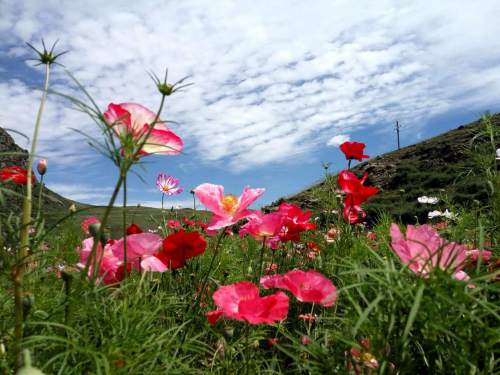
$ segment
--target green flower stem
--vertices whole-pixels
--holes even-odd
[[[20,234],[20,244],[19,255],[17,262],[14,279],[15,299],[15,355],[16,353],[15,368],[16,372],[20,368],[22,360],[23,319],[22,301],[23,291],[23,279],[26,266],[25,261],[28,255],[30,245],[29,242],[29,231],[31,226],[32,204],[32,179],[33,173],[32,168],[41,120],[47,96],[50,76],[50,64],[45,64],[45,81],[39,108],[36,119],[30,153],[28,156],[27,169],[27,182],[26,195],[23,202],[22,223]]]
[[[42,175],[40,180],[40,184],[38,200],[38,213],[40,216],[41,212],[42,199],[43,183],[44,175]]]
[[[262,269],[264,254],[265,250],[266,238],[265,236],[263,240],[262,239],[262,244],[260,254],[260,258],[258,267],[257,272],[257,276],[256,283],[258,284],[262,275]]]
[[[124,279],[128,278],[127,277],[127,243],[126,239],[127,233],[126,234],[127,224],[127,175],[125,174],[123,178],[123,208],[122,214],[123,236],[123,242],[124,260],[123,264],[124,270]]]

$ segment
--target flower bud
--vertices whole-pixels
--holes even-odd
[[[24,358],[24,365],[17,373],[17,375],[44,375],[44,373],[38,369],[34,367],[31,366],[31,358],[30,354],[28,350],[24,350],[23,354]]]
[[[47,161],[44,159],[40,159],[38,162],[37,166],[37,170],[40,175],[42,176],[46,173],[47,169]]]
[[[74,213],[78,210],[77,209],[75,204],[71,204],[68,209],[68,210],[70,213]]]
[[[95,222],[95,223],[90,224],[88,228],[89,229],[89,233],[94,237],[96,237],[100,229],[101,224],[99,222]]]

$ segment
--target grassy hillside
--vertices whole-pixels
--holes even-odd
[[[373,185],[381,189],[381,193],[371,198],[364,206],[372,221],[381,211],[385,211],[407,223],[421,222],[425,220],[429,211],[435,209],[444,209],[453,204],[463,207],[482,204],[488,197],[488,187],[485,181],[473,173],[474,168],[480,166],[483,161],[481,156],[488,140],[483,136],[484,124],[478,120],[422,142],[375,157],[354,167],[353,171],[360,176],[365,172],[370,173],[366,185]],[[332,189],[336,182],[336,176],[330,176],[327,180],[322,181],[299,193],[273,203],[273,206],[285,200],[313,210],[325,210],[319,204],[326,194],[334,197],[335,193]],[[441,197],[440,205],[434,206],[418,204],[417,198],[423,195]],[[500,113],[491,117],[491,123],[497,133],[500,126]]]

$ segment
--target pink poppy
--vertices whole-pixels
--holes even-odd
[[[265,241],[266,245],[275,250],[280,239],[278,235],[280,232],[283,226],[285,218],[281,214],[277,213],[264,214],[259,211],[252,216],[248,222],[240,228],[239,234],[241,238],[249,234],[258,241]]]
[[[139,261],[145,261],[145,260],[158,252],[162,245],[162,239],[159,235],[152,233],[140,233],[136,234],[133,234],[126,236],[127,250],[127,262],[132,263],[135,269],[139,269],[142,264],[140,266]],[[116,258],[123,262],[124,256],[124,241],[123,238],[114,242],[110,247],[110,249]],[[151,268],[150,262],[155,260],[150,260],[144,263],[144,264],[148,266],[148,270],[158,270]]]
[[[99,243],[96,250],[97,257],[100,261],[100,265],[98,277],[98,281],[107,284],[115,283],[121,281],[121,280],[118,274],[119,268],[122,263],[113,253],[110,249],[110,245],[106,245],[103,251],[102,245]],[[94,239],[91,237],[82,241],[81,247],[77,249],[80,255],[79,263],[76,266],[83,270],[86,266],[87,260],[91,253]],[[94,273],[94,269],[92,264],[89,269],[89,278]]]
[[[461,280],[469,280],[468,276],[462,269],[467,259],[466,249],[465,246],[452,242],[448,242],[439,236],[432,226],[427,224],[419,226],[408,225],[406,235],[403,235],[397,225],[393,223],[390,228],[391,240],[391,244],[392,248],[404,264],[407,264],[409,269],[420,276],[427,277],[434,268],[440,268],[444,270],[450,270],[455,278]]]
[[[247,322],[251,324],[269,324],[286,319],[288,313],[289,301],[288,297],[282,292],[263,297],[259,297],[259,289],[257,285],[247,281],[241,281],[230,285],[222,286],[213,293],[213,299],[218,309],[207,313],[207,318],[211,324],[215,324],[218,318],[222,316],[228,319],[233,319]]]
[[[224,195],[224,186],[205,183],[200,185],[193,190],[195,194],[202,204],[213,213],[211,220],[207,229],[210,231],[226,227],[232,225],[245,218],[250,216],[253,212],[247,208],[264,193],[265,189],[252,189],[245,187],[241,196],[237,197],[233,195]]]
[[[144,141],[144,137],[149,133],[149,137],[139,153],[139,155],[157,154],[170,155],[174,155],[178,154],[182,151],[183,145],[181,138],[174,133],[161,121],[157,121],[151,130],[151,125],[156,118],[156,114],[142,105],[134,103],[126,103],[116,104],[110,103],[107,110],[103,115],[107,123],[120,138],[121,140],[126,136],[131,135],[135,142],[139,143]]]
[[[82,230],[86,235],[90,235],[89,229],[90,225],[95,224],[100,224],[100,222],[98,218],[94,216],[90,216],[92,217],[87,217],[86,219],[82,221],[80,225]]]
[[[260,283],[265,289],[274,288],[285,289],[292,293],[299,301],[317,303],[325,307],[332,306],[336,299],[336,289],[334,285],[330,280],[320,273],[313,270],[305,271],[295,269],[283,275],[275,275],[265,276],[260,279]]]

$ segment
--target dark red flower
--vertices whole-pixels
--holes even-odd
[[[137,224],[133,223],[126,229],[126,233],[127,235],[138,234],[143,233],[143,231]]]
[[[369,158],[369,156],[362,153],[364,153],[365,144],[364,143],[354,142],[345,142],[340,145],[340,150],[344,153],[347,160],[350,160],[355,159],[361,162],[363,158]]]
[[[187,226],[195,226],[196,224],[197,223],[193,220],[191,220],[186,217],[185,218],[184,216],[183,221]]]
[[[206,249],[207,243],[205,239],[197,231],[189,232],[182,230],[171,234],[163,240],[163,248],[159,253],[155,254],[169,269],[175,269],[183,267],[188,259],[203,253]]]
[[[18,166],[8,166],[0,169],[0,182],[11,181],[19,185],[27,185],[27,170]],[[33,173],[32,176],[32,185],[37,181]]]

